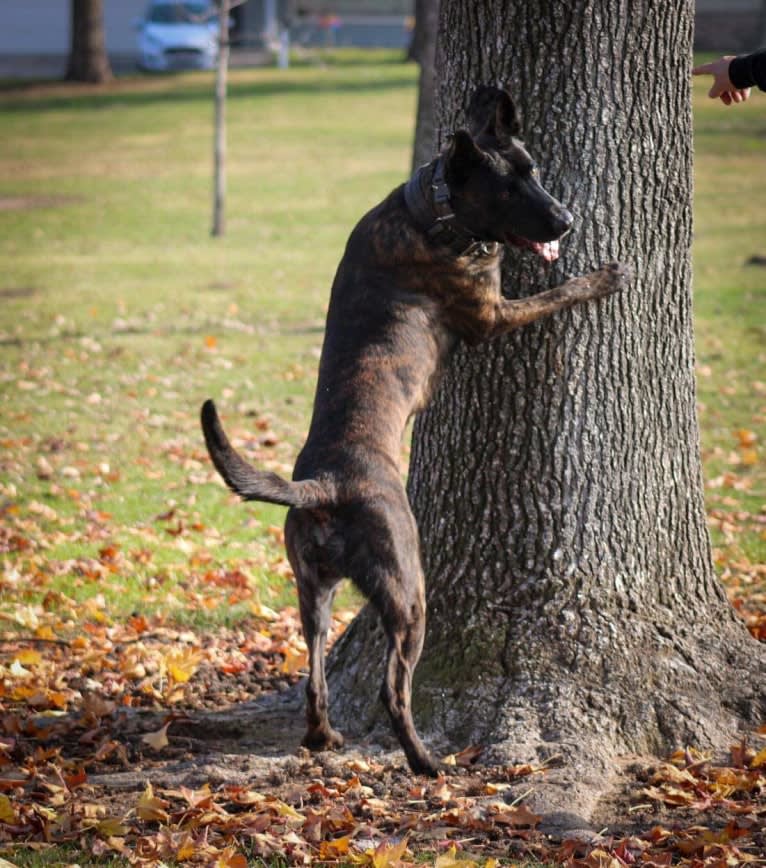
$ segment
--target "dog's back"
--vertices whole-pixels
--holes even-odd
[[[402,433],[410,416],[428,402],[455,337],[447,326],[439,300],[425,291],[435,259],[413,226],[400,187],[362,219],[351,234],[332,287],[311,424],[306,443],[297,460],[293,476],[294,480],[333,477],[340,497],[363,476],[367,485],[375,472],[399,472]],[[358,457],[353,468],[348,466],[351,455]]]

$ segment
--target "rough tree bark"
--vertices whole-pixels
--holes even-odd
[[[96,83],[105,83],[113,78],[105,46],[103,14],[103,0],[71,0],[71,28],[70,49],[65,76],[66,80]]]
[[[439,0],[416,0],[415,12],[416,16],[416,27],[410,54],[412,59],[416,60],[420,67],[418,98],[412,167],[413,171],[421,165],[428,162],[432,159],[437,144],[434,118],[435,100],[435,66],[439,11]]]
[[[562,258],[550,274],[523,253],[507,254],[506,291],[509,296],[526,296],[613,259],[632,264],[637,276],[625,294],[597,305],[582,306],[479,348],[460,348],[430,410],[416,421],[408,488],[421,532],[428,587],[429,628],[414,684],[413,709],[422,734],[453,748],[482,742],[495,760],[539,760],[558,755],[561,765],[537,786],[533,803],[565,826],[582,825],[591,819],[617,756],[630,753],[659,754],[682,744],[721,748],[742,729],[766,716],[765,649],[753,640],[729,605],[713,570],[704,510],[695,403],[690,275],[692,142],[689,81],[693,11],[692,0],[442,0],[437,64],[439,129],[458,128],[474,85],[505,84],[518,99],[528,149],[538,158],[546,187],[576,213],[576,228],[562,244]],[[365,610],[337,645],[329,667],[333,720],[342,728],[363,732],[381,717],[376,696],[383,643],[374,619]]]

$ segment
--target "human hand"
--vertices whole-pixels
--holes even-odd
[[[695,67],[692,71],[693,75],[709,74],[714,77],[713,84],[708,94],[711,99],[720,98],[725,105],[744,102],[750,96],[750,89],[736,89],[729,77],[729,65],[735,56],[724,56],[712,62]]]

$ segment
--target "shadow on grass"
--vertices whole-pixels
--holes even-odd
[[[177,78],[159,79],[160,83],[167,82],[167,86],[157,90],[158,79],[140,78],[118,79],[114,84],[97,88],[89,86],[81,93],[74,92],[72,83],[55,81],[17,82],[0,82],[0,110],[10,113],[17,112],[111,108],[127,108],[171,103],[212,102],[214,82],[212,77],[200,75],[183,79]],[[393,90],[413,85],[413,75],[403,63],[401,74],[378,80],[361,79],[355,80],[328,78],[318,75],[316,79],[274,80],[230,82],[228,88],[228,100],[334,92],[339,94]]]
[[[159,327],[154,325],[150,327],[129,326],[118,330],[101,330],[95,329],[67,331],[56,334],[33,334],[21,336],[15,335],[0,337],[0,347],[21,347],[29,345],[52,345],[69,341],[77,341],[88,337],[103,341],[150,336],[158,337],[207,335],[213,328],[218,329],[220,324],[216,322],[207,322],[192,326],[173,326]],[[256,335],[287,336],[324,335],[324,323],[293,324],[287,321],[281,321],[272,327],[268,328],[254,326],[245,330],[245,334]],[[0,299],[23,298],[38,294],[38,290],[34,288],[19,287],[0,290]]]
[[[697,121],[695,125],[695,133],[696,137],[705,136],[727,146],[733,137],[747,137],[754,139],[766,137],[766,126],[755,128],[749,118],[744,118],[737,122],[720,123],[717,119]]]

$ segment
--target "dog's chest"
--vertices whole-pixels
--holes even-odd
[[[490,337],[495,321],[497,308],[501,301],[501,284],[499,259],[479,266],[467,267],[453,277],[447,290],[443,295],[444,315],[448,328],[460,337],[473,343]]]

